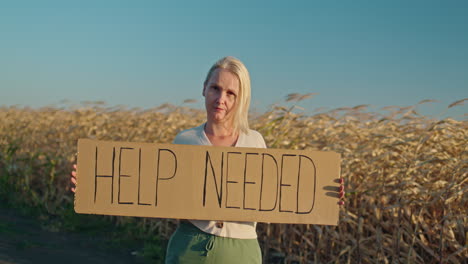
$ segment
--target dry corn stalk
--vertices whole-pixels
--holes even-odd
[[[310,116],[295,113],[293,108],[278,107],[251,120],[251,124],[264,135],[267,145],[276,148],[330,150],[342,153],[342,175],[346,180],[347,197],[346,204],[341,211],[341,223],[336,227],[300,225],[259,224],[258,231],[266,262],[281,257],[288,262],[315,263],[392,263],[396,262],[415,263],[465,263],[468,256],[468,221],[467,217],[468,199],[468,156],[467,122],[450,119],[434,120],[419,115],[411,108],[398,109],[386,116],[363,112],[365,105],[353,108],[339,109]],[[63,202],[71,202],[71,195],[66,189],[70,169],[75,157],[77,138],[91,138],[105,140],[170,143],[178,132],[204,122],[204,112],[167,105],[144,111],[138,109],[108,108],[98,105],[88,107],[71,109],[43,108],[37,110],[24,108],[0,108],[0,163],[8,172],[21,176],[14,179],[32,205],[40,203],[46,204],[50,214],[55,214]],[[138,219],[141,228],[168,237],[176,226],[176,220]],[[54,168],[53,173],[41,171],[28,171],[28,166],[17,157],[28,157],[35,162],[48,164]],[[131,220],[124,217],[113,217],[116,224],[123,224]]]

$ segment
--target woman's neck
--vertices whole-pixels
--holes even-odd
[[[237,132],[233,129],[232,125],[228,126],[227,124],[221,124],[217,123],[207,122],[204,128],[205,133],[208,138],[213,146],[235,146],[239,136]]]
[[[216,137],[225,137],[236,136],[237,133],[235,133],[233,126],[225,123],[220,123],[210,122],[208,121],[205,125],[205,133]]]

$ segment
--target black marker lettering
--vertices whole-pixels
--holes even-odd
[[[247,161],[248,155],[258,155],[258,153],[246,153],[245,156],[244,176],[243,193],[243,209],[248,210],[256,210],[256,208],[250,208],[246,207],[245,203],[246,189],[246,184],[254,184],[257,182],[253,182],[247,181],[246,177],[247,175]]]
[[[276,208],[277,204],[278,197],[279,175],[279,171],[277,162],[275,158],[271,155],[267,153],[263,153],[262,156],[262,168],[261,179],[260,192],[259,211],[272,211]],[[270,209],[264,209],[263,210],[262,205],[264,178],[264,170],[265,156],[269,156],[274,162],[276,167],[276,180],[275,187],[276,185],[275,201],[274,206]]]
[[[121,202],[120,198],[121,182],[121,177],[131,177],[131,175],[123,175],[121,174],[121,170],[122,158],[121,160],[122,155],[122,151],[125,150],[133,150],[133,148],[129,148],[121,147],[119,153],[119,170],[118,187],[118,203],[121,204],[133,204],[133,202]]]
[[[155,205],[156,206],[157,206],[158,200],[158,189],[159,181],[162,180],[169,180],[175,177],[177,170],[177,158],[174,152],[169,149],[159,149],[158,152],[157,168],[156,183]],[[160,172],[159,170],[160,166],[160,162],[161,152],[164,151],[171,153],[173,155],[174,159],[175,166],[174,167],[174,172],[172,176],[170,177],[164,178],[160,177]]]
[[[299,169],[298,174],[297,193],[297,201],[296,214],[308,214],[313,210],[315,202],[316,188],[316,167],[313,161],[313,160],[308,157],[303,155],[299,155]],[[312,204],[310,210],[306,211],[299,211],[299,191],[301,172],[301,158],[305,158],[309,160],[312,164],[313,168],[313,176],[312,174],[313,180],[313,185],[312,200]]]
[[[292,213],[294,211],[286,210],[282,210],[282,192],[283,186],[292,186],[289,184],[283,184],[283,176],[284,161],[284,157],[292,157],[297,155],[288,154],[284,154],[282,155],[281,164],[281,172],[279,196],[279,201],[280,199],[279,206],[279,212],[290,212]]]
[[[151,205],[148,203],[141,203],[140,200],[140,194],[141,178],[141,148],[139,148],[139,159],[138,176],[138,205]]]
[[[111,204],[113,203],[113,199],[114,183],[114,171],[115,151],[115,146],[113,149],[112,162],[111,166],[112,170],[112,174],[110,175],[99,175],[97,174],[98,154],[98,148],[96,145],[95,158],[95,180],[94,199],[94,203],[96,203],[97,191],[97,181],[98,177],[109,178],[111,178],[112,183],[111,184],[111,193],[110,191],[111,197]]]
[[[229,171],[229,154],[243,154],[240,152],[227,152],[227,162],[226,179],[226,194],[225,207],[228,208],[240,209],[240,207],[234,206],[229,206],[228,203],[228,193],[229,187],[228,189],[228,184],[239,183],[236,181],[231,181],[227,180],[230,178],[228,177]]]
[[[208,172],[208,163],[209,161],[212,173],[215,186],[216,193],[218,201],[219,207],[220,208],[221,208],[222,201],[223,187],[222,181],[223,182],[224,153],[222,153],[221,162],[221,172],[220,187],[218,188],[217,180],[216,178],[216,174],[208,151],[206,152],[205,173],[204,183],[203,198],[203,205],[205,208],[206,202],[206,191]]]

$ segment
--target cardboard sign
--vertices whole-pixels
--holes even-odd
[[[338,184],[337,180],[340,176],[340,155],[333,152],[227,147],[97,141],[88,139],[80,139],[78,143],[77,186],[75,197],[75,212],[80,213],[186,219],[260,222],[338,225]]]

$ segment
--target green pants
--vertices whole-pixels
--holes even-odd
[[[217,236],[203,232],[191,223],[182,222],[176,230],[170,239],[167,250],[165,264],[192,263],[221,263],[225,264],[234,263],[262,263],[261,251],[257,239],[237,239]]]

